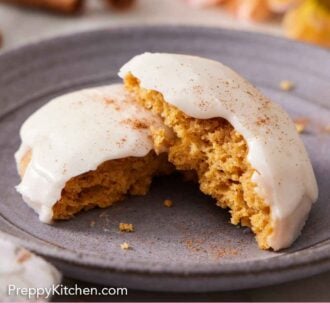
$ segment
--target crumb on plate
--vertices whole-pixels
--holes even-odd
[[[305,130],[309,122],[310,121],[306,118],[298,118],[294,120],[294,122],[296,129],[298,133],[303,133]]]
[[[295,126],[298,133],[303,133],[305,129],[305,125],[304,125],[300,123],[295,123]]]
[[[119,223],[119,230],[122,232],[134,232],[134,228],[133,224],[127,223]]]
[[[126,242],[125,242],[121,244],[120,245],[121,249],[123,250],[127,250],[131,249],[130,245]]]
[[[283,80],[281,81],[279,86],[281,90],[286,91],[290,91],[294,89],[295,88],[295,84],[292,81],[288,80]]]

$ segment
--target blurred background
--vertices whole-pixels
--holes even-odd
[[[224,27],[225,28],[250,30],[277,35],[282,35],[286,37],[316,44],[325,47],[330,47],[330,0],[3,0],[2,0],[0,0],[0,32],[2,36],[2,48],[9,48],[24,43],[56,35],[98,28],[144,24],[187,24]]]

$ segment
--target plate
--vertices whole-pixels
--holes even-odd
[[[147,290],[180,291],[196,291],[229,290],[269,285],[312,275],[330,269],[330,135],[321,133],[321,125],[330,124],[330,57],[328,51],[281,39],[252,33],[198,27],[157,27],[126,28],[95,31],[58,38],[33,44],[5,53],[0,56],[0,229],[18,243],[46,257],[59,267],[66,276],[101,284]],[[196,186],[182,181],[181,177],[158,178],[154,182],[148,195],[143,197],[130,197],[106,210],[94,210],[80,214],[73,220],[50,225],[40,224],[35,213],[26,206],[14,188],[19,181],[15,166],[13,155],[19,145],[19,129],[24,120],[33,112],[53,97],[76,89],[118,82],[117,72],[121,65],[135,55],[146,51],[173,52],[199,55],[218,60],[232,67],[249,79],[288,111],[293,118],[307,118],[311,121],[302,137],[312,160],[319,186],[320,196],[300,237],[291,248],[278,253],[259,250],[250,230],[229,225],[229,213],[217,207],[212,199],[202,195]],[[284,92],[279,89],[279,82],[284,79],[294,81],[297,87],[291,92]],[[136,229],[135,233],[119,233],[118,227],[119,222],[133,223]],[[163,207],[163,200],[170,198],[174,203],[172,208]],[[120,248],[122,242],[128,242],[133,249],[125,251]]]

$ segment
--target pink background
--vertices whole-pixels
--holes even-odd
[[[120,304],[103,304],[95,303],[93,304],[0,304],[1,329],[8,330],[17,329],[70,330],[83,329],[98,330],[106,328],[119,330],[126,329],[134,330],[139,329],[167,330],[196,329],[202,330],[223,329],[234,329],[293,330],[300,329],[317,330],[330,329],[328,314],[330,310],[329,304],[246,304],[184,303],[174,304],[170,303],[138,304],[134,303]]]

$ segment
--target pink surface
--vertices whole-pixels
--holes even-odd
[[[92,330],[107,329],[114,329],[118,330],[129,329],[133,330],[138,329],[168,330],[195,329],[206,330],[219,329],[236,329],[291,330],[314,329],[321,330],[330,328],[328,318],[330,304],[243,304],[195,303],[191,304],[185,303],[172,304],[168,303],[156,303],[150,304],[134,303],[106,304],[94,303],[92,304],[0,304],[1,329],[7,330],[18,329],[41,329],[46,330],[61,329],[88,329]]]

